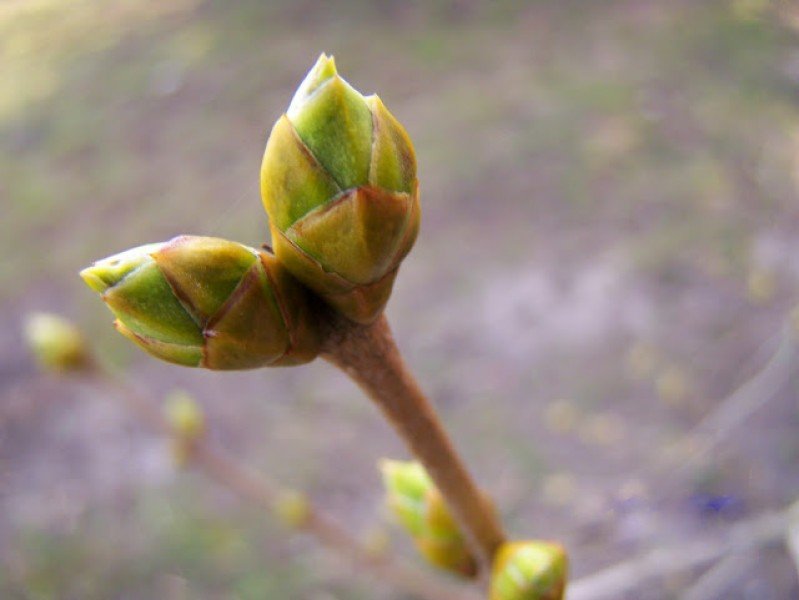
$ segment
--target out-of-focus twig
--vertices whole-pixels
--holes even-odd
[[[786,545],[793,559],[798,574],[799,576],[799,501],[797,501],[790,510],[788,527],[786,533]]]
[[[567,596],[568,600],[591,600],[616,599],[638,588],[651,579],[660,578],[700,567],[727,555],[731,552],[746,553],[782,539],[788,526],[790,509],[777,512],[767,513],[732,526],[722,538],[708,538],[653,550],[637,558],[625,561],[578,580],[570,584]]]
[[[478,600],[476,593],[463,586],[437,579],[396,557],[371,552],[356,538],[325,514],[308,504],[304,509],[304,517],[295,524],[297,528],[315,537],[325,546],[347,557],[354,563],[366,571],[398,588],[427,600]],[[287,491],[261,474],[244,465],[224,451],[209,444],[204,438],[199,438],[192,448],[189,462],[210,477],[245,500],[261,506],[272,512],[276,510],[281,497]],[[172,433],[169,425],[158,410],[135,385],[122,376],[95,365],[89,372],[113,390],[122,395],[131,409],[149,426],[167,435]]]
[[[712,600],[723,597],[724,592],[730,588],[737,581],[746,576],[753,559],[752,553],[733,552],[720,560],[697,580],[687,591],[681,594],[681,600]]]
[[[795,356],[794,341],[795,333],[790,326],[785,325],[779,346],[763,368],[718,404],[716,408],[687,434],[687,438],[693,442],[691,455],[684,457],[675,470],[679,473],[683,473],[691,469],[748,418],[773,398],[782,388],[789,379]]]

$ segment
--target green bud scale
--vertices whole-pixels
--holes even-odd
[[[560,544],[542,541],[505,542],[495,557],[490,588],[490,600],[563,600],[568,570],[568,561],[565,551]]]
[[[115,316],[116,329],[152,355],[171,363],[218,370],[245,369],[306,363],[317,356],[320,346],[320,336],[308,294],[272,255],[223,239],[207,237],[181,236],[168,242],[138,247],[97,262],[80,273],[87,285],[99,293]]]
[[[406,132],[376,95],[364,97],[338,75],[333,58],[323,54],[298,89],[286,113],[276,123],[267,142],[261,170],[261,190],[263,202],[268,215],[276,255],[294,275],[349,319],[368,324],[379,316],[389,298],[399,264],[410,250],[418,233],[420,214],[414,149]]]
[[[477,565],[463,537],[442,496],[421,464],[414,461],[409,462],[389,460],[383,460],[380,464],[389,508],[397,520],[410,534],[417,548],[427,561],[440,568],[469,578],[476,573]]]

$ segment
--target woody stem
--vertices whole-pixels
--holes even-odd
[[[505,539],[501,524],[492,508],[471,477],[443,427],[434,409],[423,393],[400,355],[384,315],[372,324],[362,325],[340,318],[333,317],[323,356],[330,362],[346,372],[377,405],[427,470],[441,493],[475,554],[484,567],[490,566],[494,555]]]

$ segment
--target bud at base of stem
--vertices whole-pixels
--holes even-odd
[[[494,559],[490,589],[490,600],[562,600],[564,596],[568,571],[568,558],[561,544],[543,541],[516,541],[503,544]]]

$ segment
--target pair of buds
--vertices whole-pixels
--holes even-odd
[[[421,555],[432,565],[463,577],[471,577],[476,574],[477,564],[444,500],[422,465],[417,462],[383,460],[380,465],[385,489],[387,505],[396,521],[408,532]],[[501,546],[494,560],[490,585],[490,600],[560,600],[563,596],[568,566],[565,550],[559,544],[540,540],[506,542]]]
[[[312,360],[320,351],[319,298],[352,321],[369,324],[381,314],[388,300],[400,263],[415,242],[420,217],[414,148],[405,131],[376,95],[364,97],[338,75],[333,58],[322,55],[299,87],[286,113],[276,123],[266,145],[261,171],[261,194],[270,222],[274,254],[215,238],[182,236],[165,243],[145,245],[97,262],[80,273],[90,288],[100,293],[116,318],[116,329],[154,356],[173,363],[216,369],[240,369],[298,364]]]

